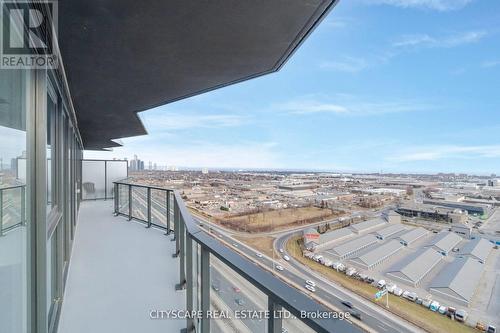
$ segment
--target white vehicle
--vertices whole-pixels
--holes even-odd
[[[284,249],[282,248],[280,248],[279,251],[280,253],[284,253]]]
[[[441,306],[438,308],[438,312],[441,314],[446,314],[448,309],[446,306]]]
[[[256,256],[260,258],[263,258],[263,255],[260,253],[256,253]]]
[[[378,284],[377,282],[377,286],[380,290],[381,289],[386,286],[386,281],[382,279],[383,280],[379,280]]]
[[[331,266],[333,262],[330,260],[326,259],[323,264],[326,266],[331,267]]]
[[[321,255],[314,255],[313,257],[313,261],[314,260],[318,262],[324,257]]]
[[[238,244],[236,243],[231,244],[235,247],[238,247]]]
[[[422,306],[423,306],[427,308],[429,308],[431,303],[432,303],[432,300],[430,299],[425,299],[424,301],[423,299]]]
[[[415,302],[417,298],[417,294],[413,292],[406,291],[402,294],[402,298],[403,297],[413,302]]]
[[[307,283],[304,287],[308,290],[312,292],[315,292],[315,287],[312,286],[308,284]]]
[[[386,288],[389,293],[394,293],[394,291],[397,287],[397,285],[395,284],[389,283],[391,284],[388,284]]]
[[[315,282],[310,280],[306,280],[305,282],[308,286],[309,285],[313,287],[316,287],[316,283]]]
[[[275,270],[282,271],[284,270],[283,266],[279,265],[278,264],[275,268],[277,269]]]
[[[399,297],[400,296],[403,294],[403,290],[402,289],[397,287],[397,288],[394,289],[393,294]]]
[[[346,273],[347,276],[352,276],[358,271],[354,268],[352,267],[348,267],[350,268],[347,268]]]
[[[284,255],[283,258],[285,261],[289,261],[290,259],[290,257],[286,255]]]
[[[340,262],[336,262],[332,264],[332,268],[337,270],[338,271],[343,271],[345,270],[345,266],[341,263]]]
[[[462,309],[455,311],[455,319],[459,320],[457,321],[465,322],[466,318],[468,317],[468,313],[464,310]]]

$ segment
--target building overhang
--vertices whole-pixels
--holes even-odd
[[[291,55],[335,4],[337,0],[257,0],[247,1],[225,0],[140,1],[134,0],[91,0],[87,1],[68,0],[59,2],[59,45],[85,149],[100,149],[119,146],[113,139],[148,134],[136,113],[225,86],[279,70]]]

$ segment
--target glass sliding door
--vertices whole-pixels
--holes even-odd
[[[27,120],[29,116],[29,88],[30,72],[25,70],[9,70],[1,69],[0,74],[0,332],[28,332],[29,312],[29,297],[30,293],[28,288],[29,262],[29,234],[26,226],[31,222],[29,218],[30,202],[26,197],[30,187],[29,175],[27,171],[31,162],[30,150],[28,145],[31,133],[27,133]]]

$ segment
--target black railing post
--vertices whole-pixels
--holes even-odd
[[[129,205],[129,217],[128,219],[129,221],[132,220],[132,185],[128,185],[128,189]]]
[[[283,310],[281,305],[275,302],[272,298],[273,297],[268,296],[268,309],[269,313],[268,324],[268,333],[281,333],[282,331],[282,312]]]
[[[169,235],[171,231],[171,225],[170,206],[170,191],[166,191],[166,214],[167,230],[166,235]]]
[[[21,185],[21,225],[26,225],[26,188],[24,184],[22,187]]]
[[[149,186],[147,189],[147,224],[148,222],[147,228],[150,228],[152,224],[152,219],[151,212],[152,206],[151,193],[151,189]]]
[[[181,214],[179,221],[179,230],[178,234],[179,238],[179,251],[178,255],[180,260],[179,261],[180,268],[179,273],[179,283],[176,287],[176,290],[181,290],[185,288],[186,278],[186,265],[185,267],[186,261],[186,228],[185,228],[183,216]]]
[[[0,236],[3,236],[3,191],[4,190],[0,189]]]
[[[114,215],[118,217],[120,204],[119,201],[119,184],[115,183],[114,184]]]
[[[194,283],[197,283],[198,279],[194,276],[193,267],[193,241],[191,237],[186,234],[185,243],[186,246],[185,251],[186,277],[185,276],[186,300],[186,308],[188,313],[192,313],[193,310],[194,312],[193,292]],[[187,332],[190,332],[194,331],[194,321],[191,316],[187,316]],[[183,280],[181,276],[181,285]]]
[[[201,333],[210,333],[210,319],[207,315],[210,309],[210,293],[211,287],[210,278],[210,253],[208,249],[204,246],[200,245],[201,251],[200,258],[201,262],[201,266],[200,270],[201,278],[200,284],[201,292],[200,290],[201,298],[201,310],[203,314],[201,326]]]

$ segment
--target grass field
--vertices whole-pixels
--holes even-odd
[[[397,296],[389,294],[389,308],[388,310],[429,332],[438,333],[444,332],[455,333],[476,333],[480,331],[452,320],[447,317],[435,312],[433,312],[417,304]],[[378,289],[366,283],[354,279],[305,257],[302,256],[302,251],[300,243],[300,238],[296,237],[289,240],[287,244],[287,250],[297,260],[303,264],[308,266],[325,276],[331,280],[335,281],[344,287],[351,290],[378,305],[385,307],[385,296],[379,301],[374,301],[374,295]]]
[[[295,226],[332,219],[340,215],[340,213],[327,209],[315,207],[300,207],[298,208],[291,208],[275,210],[264,212],[254,213],[234,216],[228,215],[222,218],[214,218],[215,221],[234,230],[250,232],[263,232],[273,230],[280,230]]]

